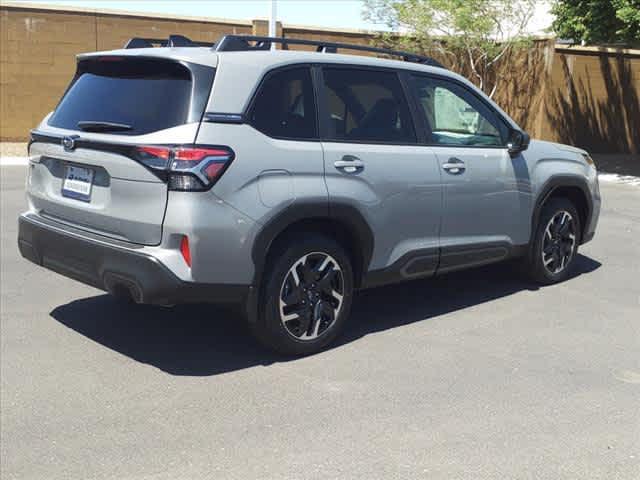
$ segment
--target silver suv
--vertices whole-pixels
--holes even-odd
[[[310,354],[328,345],[344,327],[356,290],[463,269],[517,257],[536,281],[546,284],[562,281],[569,274],[579,246],[593,238],[601,205],[596,168],[585,150],[530,139],[511,118],[472,84],[426,57],[366,47],[280,38],[227,36],[211,46],[172,35],[167,41],[133,38],[123,50],[78,55],[77,73],[55,110],[31,133],[27,190],[28,210],[19,218],[19,248],[24,257],[37,264],[134,302],[168,305],[184,302],[230,302],[242,305],[252,330],[265,345],[288,354]],[[339,47],[401,57],[405,61],[337,54]],[[286,50],[289,44],[311,45],[316,51]],[[275,42],[284,45],[280,51],[269,48]]]

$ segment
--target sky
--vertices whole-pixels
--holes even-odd
[[[225,18],[250,20],[260,18],[266,18],[270,15],[271,7],[271,0],[34,0],[35,3],[44,4],[69,5],[92,8],[102,8],[122,10],[137,12],[147,12]],[[359,0],[277,0],[277,16],[279,21],[291,24],[358,29],[371,29],[376,27],[365,22],[361,17],[363,1]]]
[[[269,17],[271,9],[271,0],[34,0],[34,3],[110,9],[138,12],[146,12],[249,20]],[[370,30],[383,28],[383,26],[367,23],[362,18],[363,0],[277,0],[277,19],[286,24],[308,25],[332,28],[345,28]],[[551,24],[547,1],[542,0],[529,29],[531,33],[540,33]]]

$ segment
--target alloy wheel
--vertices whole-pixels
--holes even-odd
[[[545,269],[550,273],[555,275],[563,271],[569,264],[575,252],[576,240],[576,224],[571,214],[565,210],[561,210],[554,215],[549,221],[545,229],[542,245],[542,258]]]
[[[299,340],[307,341],[316,339],[325,333],[334,324],[340,313],[343,304],[344,288],[344,278],[343,273],[338,263],[332,256],[322,252],[314,252],[306,255],[296,261],[286,274],[280,292],[279,305],[280,317],[282,324],[288,333]]]

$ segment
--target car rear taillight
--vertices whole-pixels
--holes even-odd
[[[181,191],[201,191],[209,189],[222,175],[233,159],[234,155],[233,151],[227,147],[180,146],[176,147],[148,145],[136,147],[136,155],[139,161],[151,169],[166,172],[169,189]]]

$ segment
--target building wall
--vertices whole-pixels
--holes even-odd
[[[161,15],[139,15],[64,7],[31,7],[12,4],[0,5],[0,141],[21,141],[27,139],[29,131],[55,106],[75,71],[75,55],[84,52],[120,48],[131,37],[167,38],[170,33],[185,35],[194,40],[214,42],[221,35],[229,33],[266,35],[268,26],[265,20],[240,21],[201,19],[193,17],[169,17]],[[609,49],[556,47],[549,43],[541,46],[547,59],[545,73],[535,80],[535,92],[516,78],[507,83],[514,87],[496,98],[505,110],[519,120],[534,137],[573,144],[597,152],[620,153],[638,153],[640,146],[640,101],[640,51],[616,51]],[[326,40],[349,43],[369,43],[373,38],[371,33],[284,25],[278,23],[278,34],[288,37]],[[526,62],[515,70],[526,70]],[[531,79],[533,75],[529,73],[522,76]]]
[[[210,21],[200,21],[184,19],[173,19],[160,16],[142,16],[115,14],[76,9],[26,8],[2,5],[0,9],[0,141],[21,141],[27,138],[30,130],[55,106],[75,72],[75,56],[79,53],[120,48],[133,36],[152,38],[166,38],[170,34],[182,34],[201,41],[214,41],[222,34],[251,34],[253,30],[252,22]]]

